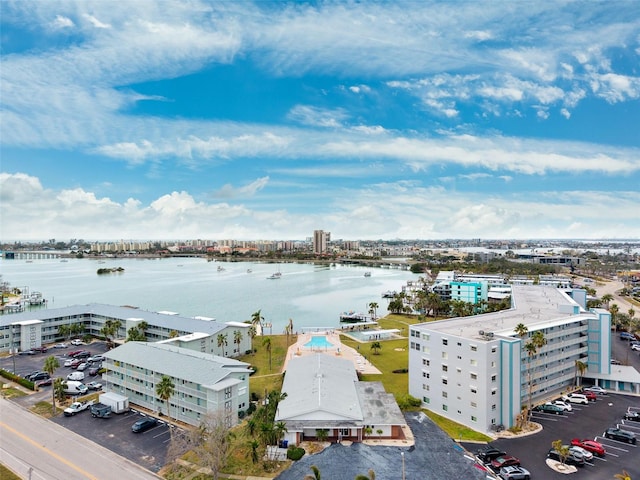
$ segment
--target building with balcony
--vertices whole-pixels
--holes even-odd
[[[475,316],[456,318],[414,325],[410,327],[409,348],[409,394],[421,399],[424,407],[457,422],[479,431],[490,432],[496,425],[513,426],[523,406],[528,405],[530,393],[534,404],[548,399],[575,384],[577,375],[577,360],[588,366],[582,377],[609,389],[640,393],[640,374],[620,376],[617,370],[612,371],[610,363],[611,322],[609,312],[602,309],[586,310],[586,292],[582,290],[564,290],[550,286],[524,286],[512,285],[512,309]],[[542,332],[547,343],[533,355],[529,355],[524,347],[536,331]],[[523,338],[516,331],[519,324],[524,324],[529,330]]]
[[[103,366],[107,369],[102,378],[105,391],[117,393],[128,397],[131,403],[155,412],[164,414],[175,420],[192,425],[198,425],[202,417],[209,412],[222,412],[227,428],[236,425],[239,418],[238,412],[247,410],[249,403],[249,364],[231,359],[160,343],[136,342],[128,342],[105,353]],[[175,386],[174,392],[168,400],[168,405],[158,397],[155,386],[167,375]]]

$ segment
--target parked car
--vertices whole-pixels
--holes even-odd
[[[133,433],[141,433],[150,429],[156,426],[158,422],[155,418],[151,417],[146,417],[134,423],[131,428]]]
[[[607,395],[607,391],[603,388],[599,386],[595,385],[593,386],[587,387],[582,390],[585,392],[591,392],[600,395]]]
[[[90,357],[86,360],[90,363],[100,363],[105,359],[104,356],[100,355],[95,355]]]
[[[91,353],[87,351],[81,351],[72,356],[77,359],[86,359],[91,356]]]
[[[43,386],[47,386],[52,385],[53,380],[52,378],[49,378],[34,382],[37,387]]]
[[[73,358],[69,365],[72,368],[76,368],[82,363],[83,363],[81,359],[79,359]],[[66,365],[66,362],[65,363]]]
[[[89,376],[96,376],[101,368],[101,366],[99,365],[97,366],[93,366],[88,369],[87,372]]]
[[[585,463],[585,459],[580,455],[578,455],[573,452],[569,451],[565,460],[565,464],[583,467]],[[548,451],[547,457],[557,461],[561,461],[561,457],[559,452],[553,448]]]
[[[569,448],[570,452],[572,452],[579,456],[583,457],[585,461],[589,462],[593,460],[593,453],[579,446],[574,445],[570,445]]]
[[[77,346],[82,345],[86,345],[84,344],[86,343],[79,339],[75,339],[71,341],[71,345]]]
[[[632,350],[635,351],[640,351],[640,344],[632,344],[631,347]]]
[[[47,347],[45,346],[38,346],[40,347],[35,347],[32,349],[36,352],[40,353],[44,353],[48,351]]]
[[[615,359],[611,359],[610,362],[611,365],[621,365],[621,362],[620,361]]]
[[[490,466],[495,472],[499,472],[503,468],[507,466],[519,466],[521,461],[517,458],[509,455],[502,455],[492,460]]]
[[[624,430],[617,428],[608,428],[605,432],[604,436],[606,438],[628,443],[636,445],[636,438],[634,433],[629,431]]]
[[[487,463],[500,456],[506,455],[506,452],[500,450],[493,447],[488,447],[483,450],[478,450],[477,455],[481,462]]]
[[[101,390],[102,388],[102,384],[98,382],[93,381],[86,384],[86,385],[89,390]]]
[[[636,337],[632,334],[628,332],[621,332],[620,335],[620,339],[629,341],[630,340],[636,340]]]
[[[73,416],[76,414],[89,409],[95,402],[92,400],[87,402],[73,402],[69,407],[65,408],[64,413],[65,416]]]
[[[520,466],[507,466],[500,469],[499,476],[501,478],[504,480],[530,480],[530,472],[522,467]]]
[[[65,361],[63,365],[65,366],[63,367],[71,367],[72,363],[76,360],[72,358],[70,358],[66,360]]]
[[[37,353],[33,350],[31,349],[29,350],[24,350],[19,352],[19,355],[34,355]]]
[[[68,357],[72,357],[72,358],[77,354],[83,351],[81,350],[75,350],[71,351],[66,354]]]
[[[625,413],[624,418],[626,420],[635,421],[640,422],[640,413],[636,411],[631,411],[633,412],[629,412]]]
[[[597,395],[595,392],[586,390],[582,394],[586,397],[588,401],[593,402],[595,402],[597,399]]]
[[[533,408],[533,411],[554,414],[559,415],[563,415],[564,413],[564,408],[562,408],[556,405],[550,403],[546,403],[544,404],[538,405]]]
[[[46,372],[36,372],[38,373],[29,376],[28,379],[29,380],[35,383],[37,381],[45,380],[50,378],[50,375]]]
[[[68,344],[64,343],[58,343],[53,346],[53,348],[60,349],[68,348]]]
[[[85,376],[83,372],[73,372],[67,375],[67,380],[78,381],[80,381],[84,380]]]
[[[592,453],[601,457],[604,457],[606,453],[604,446],[598,442],[588,439],[581,440],[577,438],[571,439],[571,445],[578,446]]]
[[[572,411],[572,407],[570,403],[562,400],[556,400],[552,402],[553,404],[561,408],[565,411],[569,411],[568,412]]]
[[[82,371],[86,370],[89,366],[90,365],[86,362],[85,362],[78,364],[77,369],[78,371]]]

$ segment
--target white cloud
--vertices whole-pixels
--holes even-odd
[[[325,109],[307,105],[295,105],[290,111],[287,116],[290,119],[301,124],[306,125],[329,128],[340,128],[349,117],[343,109]]]
[[[91,15],[87,14],[83,14],[84,18],[92,25],[97,28],[104,29],[108,29],[112,28],[111,25],[104,23],[100,21],[95,17]]]
[[[69,28],[74,26],[74,22],[69,18],[65,16],[60,15],[56,15],[55,19],[52,23],[52,27],[55,29],[60,29]]]
[[[567,119],[570,119],[571,115],[571,114],[566,108],[562,108],[560,111],[561,115]]]
[[[262,189],[265,188],[269,181],[269,177],[264,177],[258,179],[251,183],[242,187],[236,188],[230,184],[226,184],[220,189],[214,193],[214,197],[221,198],[244,198],[249,196],[253,196]]]

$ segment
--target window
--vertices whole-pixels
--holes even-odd
[[[457,373],[461,373],[462,369],[459,367],[456,368]]]
[[[476,394],[477,392],[477,387],[474,386],[470,387],[470,389],[471,393]]]
[[[414,342],[410,342],[410,349],[415,349],[415,347],[416,343]]]
[[[420,344],[416,342],[415,345],[415,350],[420,351]]]
[[[491,392],[492,395],[496,395],[497,391],[497,389],[493,388]]]
[[[422,352],[428,354],[430,353],[430,351],[429,347],[423,346],[422,348]]]
[[[475,373],[470,373],[470,378],[474,380],[478,379],[477,378],[477,374]]]
[[[448,366],[443,364],[442,366],[442,370],[445,372],[449,371],[448,370]]]
[[[491,410],[494,411],[496,410],[496,404],[492,404]]]
[[[448,398],[448,393],[445,391],[442,392],[442,397],[444,398]]]
[[[474,422],[477,422],[477,417],[473,416],[471,416],[471,420]]]
[[[423,384],[423,390],[428,391],[430,390],[430,388],[428,384]]]
[[[491,353],[495,353],[497,352],[497,348],[496,346],[492,346],[491,351]]]
[[[423,372],[423,378],[430,378],[430,373],[428,372]]]
[[[448,384],[448,379],[444,378],[442,380],[443,385],[444,384]]]
[[[491,377],[491,381],[494,382],[496,382],[497,378],[497,375],[495,374],[494,373]]]
[[[444,411],[448,411],[448,406],[444,404],[443,403],[442,408]]]
[[[443,338],[442,340],[442,344],[446,346],[447,344],[448,346],[448,339]]]
[[[441,355],[443,359],[448,359],[448,352],[442,352],[442,355]]]
[[[457,346],[462,346],[461,342],[457,342]]]
[[[423,397],[423,401],[425,404],[429,404],[430,402],[430,401],[429,397]]]
[[[429,359],[423,359],[423,365],[428,366],[430,365],[430,363]]]
[[[475,345],[471,345],[470,347],[472,352],[473,350],[474,352],[477,351],[477,346]]]
[[[422,334],[422,339],[428,341],[429,341],[430,337],[430,335],[428,334]]]
[[[496,362],[494,361],[491,362],[491,367],[494,368],[495,368],[496,364]]]
[[[475,408],[477,407],[477,403],[472,401],[473,402],[470,402],[471,407]]]
[[[472,359],[471,358],[470,363],[473,366],[477,366],[478,362],[476,361],[478,360]]]

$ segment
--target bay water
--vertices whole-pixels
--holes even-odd
[[[282,333],[289,320],[293,320],[294,331],[300,331],[304,327],[338,327],[340,313],[347,311],[367,313],[371,302],[378,303],[378,316],[386,315],[389,300],[380,296],[387,291],[399,291],[408,280],[415,280],[419,276],[405,270],[339,265],[317,265],[309,263],[209,262],[202,258],[151,258],[70,259],[64,262],[58,259],[11,260],[0,259],[0,272],[3,281],[12,287],[41,292],[47,301],[47,308],[58,308],[71,305],[95,303],[132,306],[151,311],[171,311],[187,317],[200,316],[211,317],[224,322],[250,320],[254,312],[260,310],[265,323],[273,325],[266,333]],[[125,269],[122,273],[97,274],[98,268],[118,268]],[[267,279],[276,272],[282,273],[280,279]]]

